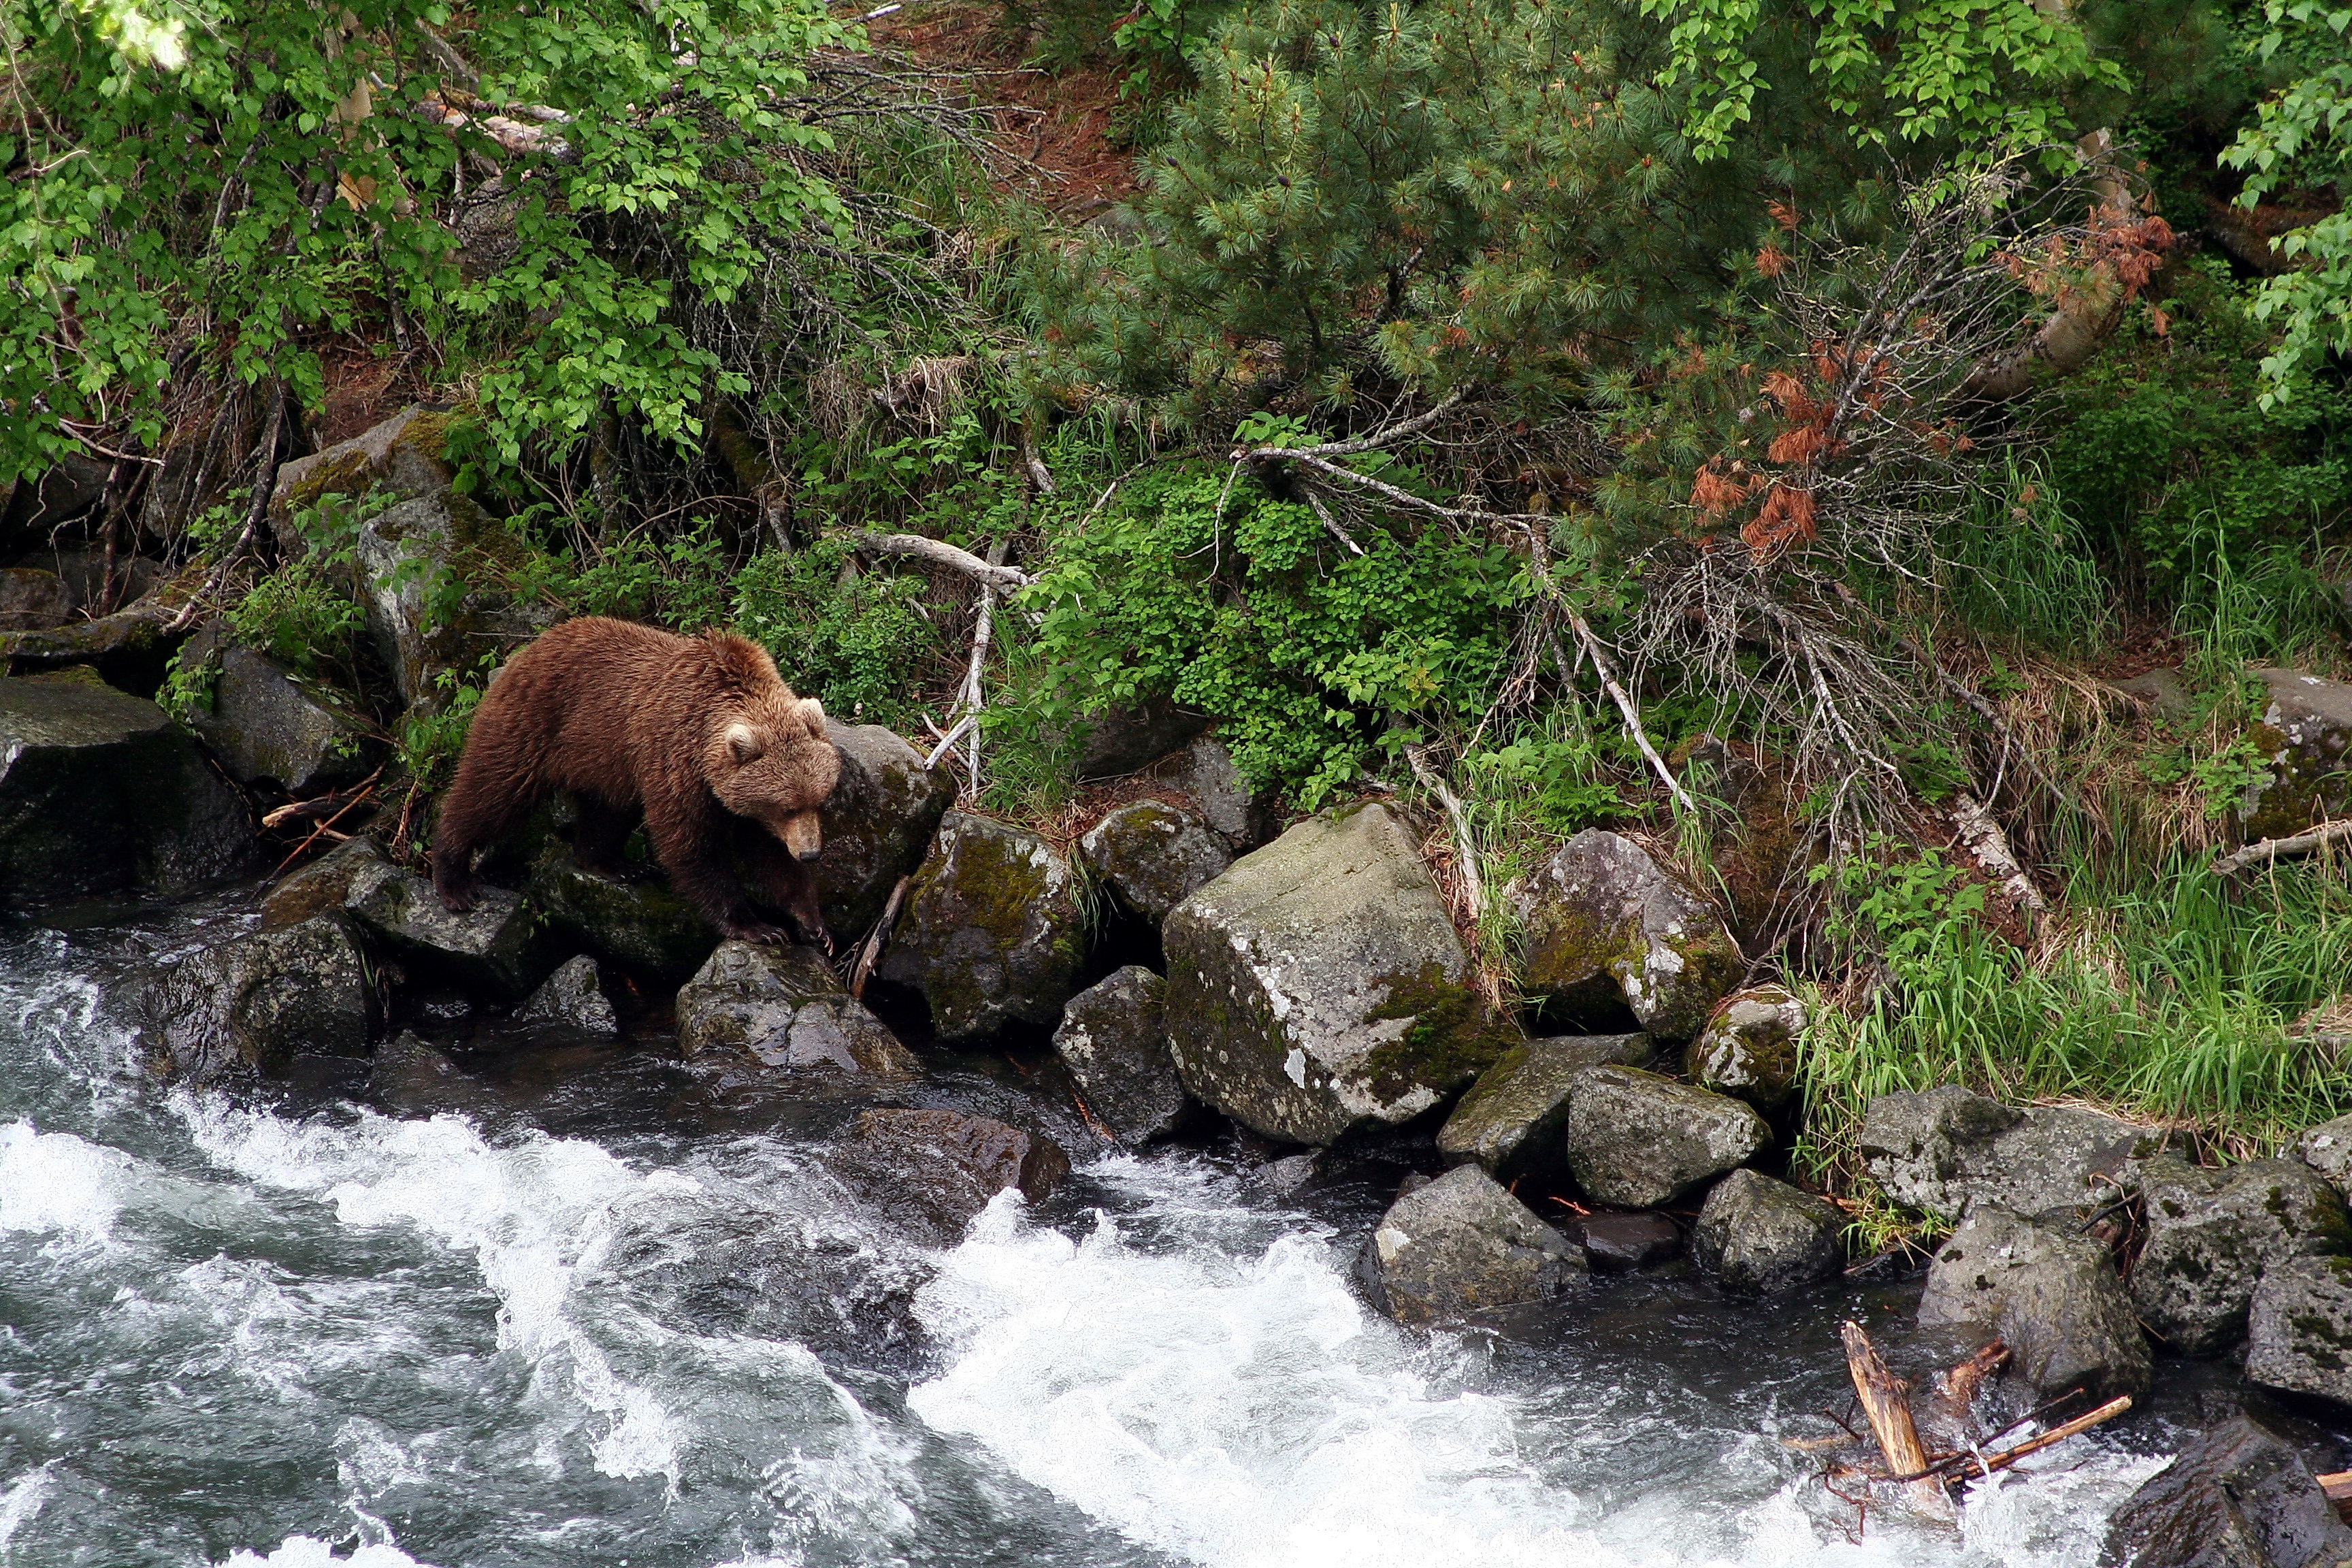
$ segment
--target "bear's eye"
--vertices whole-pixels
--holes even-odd
[[[761,755],[757,735],[749,725],[739,723],[730,726],[724,734],[737,765],[748,764]]]

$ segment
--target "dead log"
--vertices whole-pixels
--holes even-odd
[[[1030,586],[1034,580],[1027,573],[999,563],[993,564],[946,542],[911,534],[882,534],[860,531],[848,536],[856,550],[872,554],[914,557],[962,573],[1000,592],[1012,592]]]
[[[1866,1417],[1893,1475],[1908,1478],[1906,1490],[1915,1510],[1927,1517],[1949,1521],[1957,1516],[1944,1482],[1929,1474],[1929,1458],[1919,1438],[1908,1401],[1908,1385],[1890,1373],[1860,1324],[1849,1320],[1841,1326],[1851,1376]]]
[[[2210,869],[2215,877],[2227,878],[2253,868],[2273,863],[2277,860],[2308,855],[2352,837],[2352,820],[2326,822],[2305,833],[2280,838],[2266,838],[2215,858]]]
[[[1963,1456],[1952,1473],[1952,1479],[1965,1479],[1985,1476],[2008,1468],[2019,1460],[2053,1446],[2129,1410],[2134,1403],[2129,1395],[2120,1396],[2083,1415],[2042,1434],[1979,1459],[1974,1456]]]

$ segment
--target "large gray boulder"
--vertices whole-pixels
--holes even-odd
[[[1239,854],[1265,845],[1276,836],[1279,820],[1272,797],[1253,790],[1236,766],[1228,749],[1215,736],[1200,736],[1153,770],[1152,777],[1193,799],[1205,820]]]
[[[1493,1062],[1517,1034],[1488,1016],[1473,987],[1468,956],[1416,847],[1416,838],[1388,806],[1373,804],[1327,814],[1295,826],[1270,846],[1246,856],[1171,910],[1161,929],[1169,972],[1169,1018],[1177,1067],[1190,1092],[1265,1138],[1325,1145],[1356,1130],[1404,1121],[1433,1108]]]
[[[1438,1132],[1437,1144],[1449,1164],[1475,1163],[1506,1184],[1525,1177],[1549,1184],[1567,1174],[1565,1138],[1570,1088],[1578,1074],[1603,1064],[1645,1068],[1654,1057],[1654,1043],[1643,1033],[1611,1036],[1552,1037],[1528,1041],[1509,1048],[1465,1092]]]
[[[930,855],[916,876],[877,976],[922,994],[940,1037],[950,1042],[984,1038],[1016,1022],[1048,1028],[1057,1022],[1084,956],[1086,925],[1070,862],[1037,835],[984,818],[952,812],[944,819]]]
[[[1978,1203],[1993,1203],[2029,1215],[2103,1205],[2126,1190],[2132,1156],[2151,1152],[2154,1142],[2145,1131],[2100,1113],[2073,1107],[2039,1107],[2022,1110],[1948,1084],[1925,1092],[1880,1095],[1868,1108],[1857,1140],[1867,1171],[1894,1202],[1915,1209],[1958,1218]]]
[[[1031,1203],[1045,1201],[1070,1173],[1069,1158],[1051,1139],[992,1119],[944,1110],[874,1109],[861,1114],[846,1144],[834,1151],[834,1166],[848,1184],[920,1241],[935,1246],[954,1246],[969,1225],[1000,1192],[1015,1188]]]
[[[1798,1039],[1809,1022],[1806,1004],[1781,986],[1769,986],[1738,992],[1724,1002],[1685,1054],[1685,1074],[1702,1087],[1745,1100],[1769,1117],[1788,1108],[1797,1089],[1799,1074]]]
[[[47,900],[136,890],[166,896],[186,894],[246,868],[256,858],[256,831],[243,799],[205,761],[194,741],[154,704],[89,680],[50,676],[0,679],[0,906],[20,907]]]
[[[2200,1435],[2124,1502],[2110,1520],[2101,1562],[2115,1568],[2335,1568],[2352,1557],[2352,1530],[2339,1518],[2301,1452],[2290,1441],[2242,1413]]]
[[[1196,810],[1147,798],[1110,812],[1079,840],[1079,853],[1087,868],[1125,910],[1157,926],[1181,900],[1224,871],[1233,858],[1225,842]]]
[[[412,967],[441,976],[459,985],[510,1003],[522,1001],[549,975],[561,956],[543,924],[517,892],[486,886],[473,910],[461,913],[447,910],[426,879],[386,864],[363,869],[352,879],[344,906],[393,957]]]
[[[2344,1116],[2308,1130],[2298,1138],[2295,1147],[2296,1156],[2332,1184],[2341,1194],[2352,1180],[2352,1115]]]
[[[1082,783],[1118,778],[1138,771],[1200,735],[1211,722],[1207,716],[1184,710],[1163,698],[1130,706],[1111,706],[1079,717],[1069,726],[1078,747],[1073,775]]]
[[[330,691],[248,648],[232,646],[224,652],[209,710],[193,714],[191,724],[230,776],[241,784],[267,785],[299,799],[362,779],[382,750],[367,724]]]
[[[1997,1204],[1979,1203],[1935,1257],[1917,1313],[1921,1325],[1972,1328],[2001,1338],[2012,1352],[2012,1369],[2037,1391],[2051,1394],[2081,1384],[2095,1400],[2144,1392],[2151,1380],[2151,1357],[2130,1300],[2105,1246],[2067,1226],[2040,1224]]]
[[[656,874],[625,879],[603,876],[582,868],[567,847],[552,844],[533,862],[525,882],[525,899],[554,929],[604,960],[675,985],[698,970],[720,941],[720,933]]]
[[[894,732],[879,725],[849,725],[827,719],[827,735],[842,754],[839,780],[819,816],[824,845],[814,868],[823,916],[839,945],[859,940],[881,915],[894,885],[920,868],[956,790],[951,774],[922,768],[923,754]]]
[[[2342,1199],[2320,1176],[2297,1161],[2274,1158],[2213,1171],[2166,1153],[2138,1165],[2145,1242],[2130,1279],[2132,1295],[2147,1327],[2176,1353],[2196,1356],[2217,1354],[2242,1336],[2256,1281],[2266,1268],[2289,1256],[2326,1256],[2352,1250],[2352,1225]]]
[[[1591,1068],[1575,1079],[1570,1093],[1565,1136],[1567,1161],[1579,1187],[1597,1202],[1643,1209],[1668,1203],[1748,1161],[1770,1142],[1769,1129],[1751,1106],[1632,1068],[1607,1066]]]
[[[1360,1258],[1357,1276],[1375,1305],[1403,1323],[1423,1324],[1549,1301],[1586,1279],[1589,1270],[1583,1253],[1476,1166],[1463,1166],[1404,1193],[1383,1215]]]
[[[1532,871],[1505,889],[1524,934],[1519,952],[1521,987],[1528,995],[1574,1010],[1623,1001],[1646,1031],[1662,1039],[1682,1041],[1696,1036],[1719,1000],[1738,984],[1746,965],[1719,912],[1631,839],[1597,828],[1579,834]]]
[[[789,1080],[799,1091],[861,1094],[899,1086],[920,1077],[920,1063],[847,989],[818,952],[806,947],[772,948],[730,940],[720,944],[676,997],[679,1050],[689,1062],[709,1060],[757,1066],[764,1081]]]
[[[578,954],[558,966],[516,1012],[518,1022],[554,1026],[577,1034],[608,1037],[617,1036],[619,1029],[616,1012],[603,991],[595,961],[585,953]]]
[[[1070,1000],[1053,1041],[1092,1115],[1124,1144],[1134,1147],[1180,1126],[1191,1103],[1177,1073],[1170,1046],[1165,1009],[1166,982],[1142,966],[1126,966]]]
[[[2246,737],[2262,754],[2267,767],[2247,788],[2238,805],[2238,816],[2247,838],[2289,837],[2342,811],[2348,803],[2347,750],[2352,747],[2352,686],[2292,669],[2270,668],[2248,671],[2264,686],[2263,721]]]
[[[165,969],[144,999],[142,1037],[152,1055],[182,1078],[200,1084],[241,1073],[282,1074],[297,1054],[357,1057],[367,1055],[378,1033],[379,1011],[365,956],[343,917],[329,914],[281,929],[236,938],[211,946]]]
[[[2352,1258],[2338,1256],[2285,1258],[2266,1268],[2253,1293],[2249,1316],[2249,1346],[2245,1366],[2248,1377],[2263,1384],[2352,1405]]]
[[[1717,1272],[1727,1293],[1762,1297],[1840,1275],[1845,1263],[1845,1216],[1831,1204],[1752,1170],[1733,1170],[1709,1192],[1692,1236],[1692,1250],[1702,1266]]]

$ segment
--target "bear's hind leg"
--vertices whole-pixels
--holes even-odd
[[[463,756],[455,780],[442,798],[430,859],[435,889],[445,907],[458,913],[472,909],[478,896],[479,879],[473,866],[476,854],[522,825],[543,792],[534,789],[527,773],[518,777],[514,770],[499,760],[496,745],[480,743],[484,733],[479,722]]]

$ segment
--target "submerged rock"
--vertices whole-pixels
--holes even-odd
[[[1404,1194],[1382,1215],[1359,1259],[1357,1276],[1375,1305],[1403,1323],[1421,1324],[1549,1301],[1584,1279],[1589,1270],[1583,1254],[1481,1170],[1465,1165]]]
[[[2284,1258],[2343,1253],[2352,1242],[2352,1225],[2340,1196],[2320,1177],[2300,1163],[2278,1158],[2217,1170],[2199,1168],[2168,1153],[2147,1161],[2137,1168],[2146,1239],[2131,1277],[2131,1293],[2144,1321],[2170,1351],[2186,1355],[2216,1355],[2243,1335],[2255,1283],[2264,1268]]]
[[[377,872],[393,868],[383,847],[372,837],[358,834],[274,884],[262,903],[260,927],[266,931],[296,924],[323,913],[344,910],[350,900],[352,888],[363,879],[372,885]]]
[[[2265,1269],[2252,1296],[2249,1316],[2249,1348],[2245,1366],[2247,1375],[2256,1383],[2352,1405],[2352,1258],[2339,1256],[2284,1258]]]
[[[567,847],[551,846],[533,862],[525,885],[527,901],[556,929],[604,960],[674,984],[683,981],[702,966],[720,940],[719,932],[656,875],[627,879],[604,877],[583,868]]]
[[[838,945],[845,947],[860,939],[881,914],[898,880],[919,868],[956,792],[950,774],[923,769],[923,754],[891,731],[878,725],[848,725],[828,719],[826,734],[841,753],[839,780],[819,816],[824,845],[814,867],[822,913]]]
[[[950,1247],[961,1239],[966,1226],[1002,1191],[1017,1188],[1029,1202],[1044,1202],[1070,1173],[1067,1155],[1050,1140],[994,1120],[942,1110],[877,1109],[861,1114],[849,1144],[837,1152],[836,1166],[850,1183],[927,1244]]]
[[[1224,842],[1198,812],[1156,800],[1142,800],[1112,811],[1081,838],[1078,848],[1086,865],[1124,910],[1156,926],[1184,898],[1219,875],[1231,864],[1232,856]]]
[[[1654,1044],[1647,1035],[1635,1033],[1611,1036],[1551,1037],[1528,1041],[1507,1050],[1466,1091],[1437,1134],[1438,1148],[1450,1164],[1475,1163],[1506,1184],[1525,1177],[1549,1184],[1567,1174],[1565,1141],[1570,1086],[1580,1073],[1602,1064],[1645,1068],[1654,1056]]]
[[[1387,806],[1368,804],[1297,824],[1272,845],[1246,856],[1171,910],[1161,930],[1169,969],[1169,1018],[1177,1068],[1190,1092],[1263,1136],[1290,1142],[1326,1145],[1354,1131],[1403,1121],[1434,1107],[1515,1043],[1516,1033],[1488,1016],[1472,987],[1468,958],[1411,834]]]
[[[1521,984],[1528,994],[1573,1009],[1623,1001],[1646,1031],[1664,1040],[1689,1040],[1703,1027],[1717,1001],[1737,984],[1746,966],[1719,912],[1629,839],[1599,828],[1579,833],[1532,872],[1505,890],[1525,933],[1520,952]]]
[[[387,865],[362,869],[352,881],[345,903],[353,919],[377,937],[388,952],[415,968],[440,975],[459,985],[510,1002],[522,1000],[549,974],[558,957],[541,921],[518,893],[485,886],[474,909],[459,914],[446,908],[426,879]]]
[[[364,1057],[376,1038],[379,1016],[366,960],[345,919],[332,914],[215,944],[166,969],[145,998],[143,1037],[150,1049],[186,1080],[204,1084],[239,1072],[281,1075],[297,1054]]]
[[[601,988],[596,963],[588,954],[578,954],[558,966],[528,999],[515,1016],[520,1022],[554,1025],[583,1034],[607,1037],[618,1035],[618,1020],[613,1005]]]
[[[1769,1117],[1787,1108],[1796,1090],[1799,1068],[1797,1041],[1810,1020],[1803,1002],[1781,986],[1767,986],[1737,993],[1727,1000],[1690,1046],[1685,1057],[1685,1073],[1699,1086],[1745,1100]]]
[[[1142,966],[1124,967],[1071,1000],[1053,1042],[1093,1115],[1123,1144],[1133,1146],[1174,1131],[1181,1122],[1191,1104],[1177,1073],[1170,1046],[1165,1011],[1166,982]]]
[[[1858,1141],[1868,1171],[1893,1201],[1915,1209],[1958,1218],[1979,1203],[1997,1204],[2021,1214],[2035,1215],[2107,1203],[2125,1190],[2131,1158],[2152,1150],[2148,1133],[2112,1117],[2074,1107],[2041,1107],[2021,1110],[1948,1084],[1925,1092],[1880,1095],[1867,1110]]]
[[[1593,1214],[1561,1227],[1570,1239],[1583,1249],[1591,1267],[1605,1272],[1629,1272],[1667,1261],[1682,1251],[1683,1238],[1679,1229],[1668,1217],[1653,1212]]]
[[[1774,1294],[1841,1274],[1845,1262],[1845,1216],[1828,1202],[1748,1169],[1731,1172],[1709,1192],[1692,1236],[1693,1252],[1701,1266],[1717,1273],[1727,1293],[1752,1296]]]
[[[941,1040],[982,1039],[1015,1022],[1051,1027],[1069,997],[1084,953],[1085,921],[1069,861],[1034,834],[982,817],[950,813],[915,881],[877,975],[922,994]]]
[[[154,704],[92,681],[37,677],[0,679],[0,905],[17,907],[47,900],[135,890],[167,896],[187,894],[247,868],[256,855],[256,830],[241,797],[205,760],[194,740]]]
[[[722,943],[678,994],[676,1004],[680,1052],[689,1061],[719,1058],[746,1061],[813,1089],[859,1093],[900,1085],[920,1077],[920,1063],[847,989],[818,952],[807,947],[772,948],[730,940]]]
[[[1922,1326],[1966,1326],[1995,1334],[2009,1344],[2014,1371],[2036,1390],[2050,1394],[2081,1384],[2095,1400],[2146,1391],[2152,1373],[2150,1354],[2130,1300],[2105,1246],[2066,1226],[2040,1224],[1998,1204],[1979,1203],[1935,1257],[1917,1313]]]
[[[1769,1142],[1769,1130],[1750,1106],[1629,1067],[1597,1067],[1578,1076],[1571,1089],[1565,1137],[1567,1161],[1579,1186],[1597,1202],[1644,1209],[1668,1203],[1750,1159]]]
[[[2340,1519],[2300,1451],[2275,1433],[2244,1414],[2203,1433],[2124,1502],[2110,1521],[2100,1563],[2112,1568],[2334,1568],[2352,1556],[2352,1530]]]
[[[231,777],[246,784],[266,784],[299,799],[363,778],[381,749],[366,725],[337,699],[252,649],[232,646],[224,653],[210,710],[194,715],[192,725]]]

